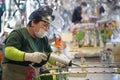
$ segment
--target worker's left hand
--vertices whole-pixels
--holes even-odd
[[[72,61],[64,56],[57,55],[55,54],[51,54],[50,57],[50,59],[60,63],[64,65],[71,66],[72,64],[71,63]]]

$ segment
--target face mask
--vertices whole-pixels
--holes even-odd
[[[36,37],[41,38],[45,37],[47,34],[47,33],[42,27],[41,29],[40,27],[39,32],[35,32]]]

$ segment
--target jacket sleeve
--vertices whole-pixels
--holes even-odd
[[[14,47],[10,46],[9,46],[5,48],[5,57],[11,60],[16,61],[24,61],[24,56],[25,52],[21,51]]]

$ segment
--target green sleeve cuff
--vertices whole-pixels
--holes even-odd
[[[50,63],[52,65],[56,66],[56,61],[52,59],[49,58],[48,63]],[[51,54],[55,54],[53,51]]]
[[[50,64],[55,66],[56,65],[56,61],[51,59],[50,60],[49,58],[48,63],[50,63]]]
[[[16,61],[24,61],[24,56],[25,52],[21,51],[14,47],[10,46],[8,47],[6,47],[5,50],[5,57],[11,60]]]

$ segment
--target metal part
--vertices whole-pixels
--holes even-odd
[[[120,74],[120,72],[108,72],[104,71],[102,72],[65,72],[53,73],[41,74],[38,76],[47,76],[54,75],[65,74],[69,75],[70,74]]]
[[[33,69],[35,72],[36,73],[32,76],[34,76],[34,80],[39,80],[40,79],[39,75],[40,71],[40,67],[37,67],[37,68],[33,66],[35,64],[33,63],[29,64],[29,65],[32,69],[33,67]]]
[[[35,70],[35,74],[34,78],[40,78],[42,76],[59,75],[65,75],[67,78],[67,76],[70,77],[74,76],[75,77],[86,77],[88,73],[89,74],[120,74],[120,72],[117,72],[113,70],[113,71],[104,70],[100,71],[90,71],[85,69],[93,68],[97,69],[102,68],[106,68],[104,69],[109,68],[113,68],[111,69],[116,68],[120,68],[120,63],[119,62],[117,63],[109,63],[103,62],[105,63],[95,62],[94,64],[90,63],[79,65],[75,63],[72,63],[73,66],[68,66],[64,68],[58,67],[44,69],[43,71],[50,70],[56,70],[59,72],[54,72],[50,73],[40,74],[39,69],[37,69],[31,65],[35,64],[34,63],[29,65]],[[83,70],[84,69],[86,70]]]
[[[69,68],[73,69],[82,68],[120,68],[120,64],[119,66],[108,66],[102,65],[104,66],[87,66],[75,67],[66,67]],[[44,70],[56,70],[59,69],[57,70],[62,69],[66,69],[64,68],[57,67],[53,68],[48,68]]]
[[[82,67],[80,65],[73,63],[71,64],[75,66]]]

